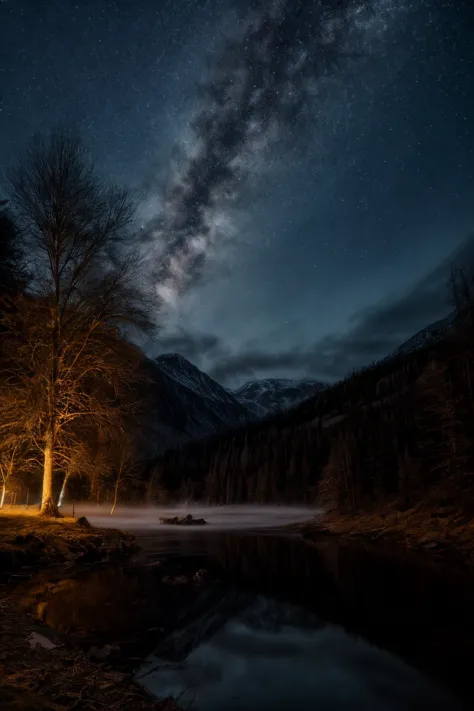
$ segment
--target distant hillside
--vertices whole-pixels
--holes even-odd
[[[147,396],[151,404],[146,435],[146,448],[149,456],[156,455],[165,450],[192,440],[200,439],[236,428],[250,422],[253,417],[245,407],[228,391],[181,356],[176,354],[167,354],[146,362],[150,382],[147,386]]]
[[[343,511],[359,511],[386,497],[396,498],[406,508],[428,497],[456,498],[457,504],[465,508],[474,502],[474,484],[462,474],[474,468],[474,440],[470,432],[473,410],[474,344],[467,324],[458,320],[455,329],[445,330],[445,324],[434,324],[399,349],[390,357],[327,388],[290,410],[244,426],[225,435],[192,444],[158,459],[152,467],[150,491],[167,491],[169,496],[205,499],[219,504],[235,502],[322,502]]]
[[[433,345],[445,339],[449,336],[454,324],[454,313],[447,317],[433,323],[421,330],[402,344],[394,351],[392,355],[406,354],[418,349],[429,345]]]
[[[389,383],[401,362],[406,363],[447,339],[455,326],[452,315],[430,325],[399,346],[393,353],[378,364],[331,386],[316,380],[266,379],[251,381],[231,393],[178,353],[165,354],[148,363],[152,381],[152,400],[154,404],[150,415],[146,438],[146,450],[149,456],[154,456],[189,442],[204,440],[249,427],[260,421],[272,423],[277,416],[279,422],[315,419],[323,429],[345,421],[354,406],[364,412],[372,404],[393,397]]]
[[[143,438],[147,456],[155,456],[168,449],[180,446],[187,442],[204,439],[246,426],[252,422],[289,408],[324,389],[324,385],[316,381],[305,380],[297,381],[272,379],[252,382],[235,392],[230,392],[179,354],[169,353],[148,361],[146,366],[150,383],[147,387],[147,395],[151,405],[146,432]]]

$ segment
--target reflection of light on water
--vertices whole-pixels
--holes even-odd
[[[151,656],[139,671],[136,678],[150,693],[158,697],[173,696],[185,708],[192,704],[193,711],[269,711],[304,710],[333,711],[403,711],[419,709],[434,711],[459,711],[462,707],[453,700],[447,692],[392,655],[345,633],[342,628],[331,625],[309,623],[304,627],[304,612],[290,606],[273,602],[260,597],[244,611],[227,620],[213,636],[198,643],[183,662],[171,663],[167,659]],[[268,605],[269,615],[262,606],[262,599]],[[278,624],[278,618],[284,620],[284,624]]]

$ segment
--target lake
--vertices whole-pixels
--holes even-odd
[[[93,524],[116,525],[137,531],[143,549],[133,562],[88,571],[52,596],[47,622],[73,636],[90,632],[90,641],[115,643],[135,658],[136,680],[158,698],[173,696],[184,707],[199,711],[288,711],[341,711],[453,710],[470,707],[473,640],[474,587],[471,579],[445,571],[408,554],[391,555],[326,536],[313,546],[281,526],[295,520],[307,520],[314,511],[276,507],[227,507],[212,509],[187,509],[211,522],[201,529],[157,525],[157,511],[122,510],[112,521],[103,511],[86,512]],[[166,515],[184,512],[168,509]]]

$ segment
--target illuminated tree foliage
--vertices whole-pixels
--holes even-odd
[[[128,332],[149,333],[153,330],[151,305],[139,286],[140,260],[131,247],[131,228],[134,212],[132,202],[124,190],[107,186],[97,177],[80,142],[66,133],[57,132],[45,139],[35,139],[24,158],[11,173],[9,181],[10,204],[22,229],[24,248],[31,261],[34,279],[27,293],[9,298],[3,313],[2,326],[4,332],[0,390],[0,426],[6,433],[19,431],[41,452],[43,475],[41,512],[57,515],[57,508],[53,498],[53,472],[59,467],[65,472],[71,464],[77,470],[79,463],[76,455],[82,442],[94,431],[100,440],[109,441],[123,431],[125,419],[134,407],[133,384],[137,379],[141,353],[123,338]]]

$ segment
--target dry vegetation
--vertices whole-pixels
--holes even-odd
[[[15,605],[8,600],[0,600],[0,708],[4,711],[25,711],[29,709],[37,711],[62,711],[76,709],[87,709],[91,711],[107,708],[116,711],[149,711],[153,709],[164,711],[177,711],[178,707],[170,700],[153,703],[141,689],[132,683],[129,675],[114,670],[106,664],[91,662],[83,651],[59,645],[49,629],[39,625],[34,616],[19,612]],[[57,645],[49,650],[34,642],[33,634],[41,635]]]
[[[39,517],[31,508],[29,512],[18,510],[0,510],[0,565],[2,572],[19,568],[23,565],[30,565],[60,563],[72,563],[90,560],[105,560],[131,552],[134,548],[134,537],[130,534],[112,529],[104,530],[91,527],[85,519],[63,518],[59,519]]]
[[[398,502],[393,503],[375,507],[356,514],[342,513],[334,511],[322,515],[318,520],[304,525],[300,528],[305,538],[310,541],[323,535],[332,534],[345,537],[358,538],[374,543],[381,543],[385,546],[398,549],[402,552],[408,548],[428,554],[432,557],[457,565],[465,566],[474,563],[474,520],[466,516],[452,505],[432,504],[421,503],[407,510],[400,510]]]

